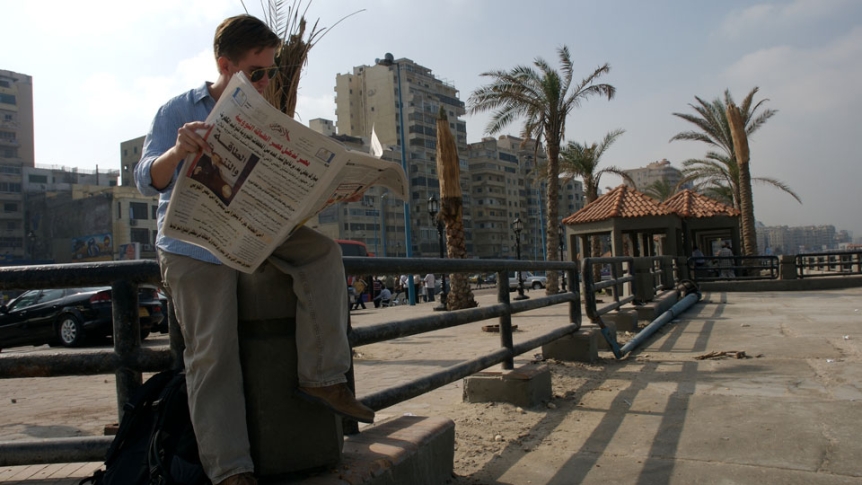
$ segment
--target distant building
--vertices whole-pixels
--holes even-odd
[[[469,144],[466,154],[469,168],[470,190],[473,207],[473,256],[481,258],[516,258],[515,236],[512,230],[512,223],[517,217],[522,221],[521,250],[523,259],[543,259],[545,249],[543,238],[547,216],[544,203],[547,185],[541,181],[536,170],[534,141],[529,141],[522,147],[522,138],[504,135],[498,138],[488,137],[479,142]],[[577,211],[583,206],[583,184],[564,174],[559,178],[563,182],[559,196],[559,213],[564,217]],[[540,163],[546,158],[541,148],[538,153]]]
[[[31,76],[6,70],[0,70],[0,210],[0,264],[16,264],[29,256],[27,252],[23,188],[23,168],[33,167],[35,158],[34,147],[33,81]]]
[[[758,247],[762,253],[767,248],[771,248],[773,254],[785,254],[790,255],[808,252],[817,252],[837,249],[839,245],[839,238],[836,238],[836,228],[832,225],[822,225],[820,226],[803,226],[799,227],[777,226],[766,226],[757,228]]]
[[[683,178],[682,172],[678,169],[674,168],[666,158],[662,160],[650,163],[645,167],[634,169],[624,170],[633,180],[638,191],[644,192],[653,184],[660,181],[664,181],[673,189]],[[689,183],[680,189],[691,188]],[[624,181],[629,186],[633,185],[627,181]]]
[[[459,91],[448,82],[435,76],[430,69],[405,58],[389,59],[390,65],[379,64],[354,67],[352,73],[336,75],[336,125],[338,134],[370,139],[373,127],[382,145],[392,147],[400,163],[400,111],[403,111],[407,175],[410,188],[409,195],[413,256],[434,256],[440,254],[435,224],[431,223],[427,210],[428,199],[433,195],[439,199],[439,185],[436,161],[437,119],[441,108],[447,114],[449,127],[455,140],[460,157],[461,181],[464,200],[464,220],[467,251],[472,254],[472,210],[465,154],[467,149],[466,136],[465,105],[459,98]],[[404,216],[386,222],[388,240],[382,246],[397,248],[404,243]],[[371,236],[367,224],[363,240],[367,243]],[[399,94],[404,106],[399,108]]]
[[[115,182],[113,186],[72,184],[63,190],[34,192],[27,195],[28,231],[30,250],[33,260],[48,260],[58,263],[117,260],[122,258],[121,247],[131,243],[140,243],[140,258],[145,259],[155,259],[156,216],[157,198],[143,196],[133,187],[118,187]]]
[[[120,177],[122,186],[135,186],[134,175],[134,169],[141,158],[145,136],[141,136],[136,138],[122,142],[120,143],[121,158]]]

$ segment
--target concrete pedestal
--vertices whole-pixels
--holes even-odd
[[[528,365],[517,369],[501,371],[487,371],[479,373],[464,379],[463,398],[464,402],[505,402],[526,408],[535,406],[551,400],[552,394],[550,370],[544,365]]]
[[[634,307],[634,309],[638,315],[638,319],[647,322],[651,322],[666,311],[670,309],[678,300],[678,296],[675,290],[670,291],[666,291],[656,297],[654,301],[646,304]]]
[[[639,330],[638,323],[638,313],[634,310],[621,310],[608,313],[601,317],[606,324],[613,323],[617,332],[636,332]]]
[[[594,363],[598,358],[598,340],[603,339],[597,327],[590,325],[584,325],[578,332],[561,338],[542,346],[542,353],[546,360],[550,358],[565,361]]]
[[[292,290],[292,279],[269,265],[265,265],[264,269],[255,273],[241,275],[238,288],[239,308],[239,339],[246,397],[247,417],[252,456],[258,476],[264,477],[281,475],[290,472],[333,465],[340,460],[343,443],[343,435],[340,418],[321,406],[309,403],[293,394],[298,384],[295,327],[296,300]]]

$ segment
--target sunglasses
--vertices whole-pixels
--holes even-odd
[[[259,81],[264,78],[265,73],[269,79],[273,79],[278,73],[279,67],[269,67],[267,68],[262,68],[251,71],[249,77],[250,81],[254,83]]]

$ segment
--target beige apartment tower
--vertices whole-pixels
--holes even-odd
[[[373,128],[381,143],[398,153],[401,145],[400,118],[402,110],[404,118],[404,133],[407,174],[410,185],[410,213],[412,240],[412,252],[414,256],[438,256],[439,248],[436,228],[428,213],[428,199],[433,195],[439,199],[439,183],[436,164],[436,120],[441,107],[447,115],[450,129],[456,141],[461,159],[461,175],[464,200],[468,253],[472,250],[472,231],[470,195],[465,154],[467,147],[466,138],[465,105],[459,98],[459,92],[452,84],[435,76],[431,70],[405,58],[396,59],[389,57],[370,66],[366,65],[355,67],[352,73],[336,75],[336,126],[338,134],[369,139]],[[394,214],[396,219],[384,221],[387,248],[397,248],[404,240],[404,218]],[[399,100],[404,102],[399,110]]]

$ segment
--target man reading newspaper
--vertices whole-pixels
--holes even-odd
[[[237,271],[223,264],[206,249],[165,236],[163,225],[167,208],[177,176],[187,156],[211,149],[198,133],[207,129],[205,120],[234,74],[244,72],[258,92],[262,92],[277,72],[273,58],[281,40],[263,22],[252,16],[243,15],[226,19],[217,28],[213,43],[219,78],[169,100],[157,113],[145,141],[141,162],[135,168],[136,185],[145,196],[159,194],[157,247],[163,282],[172,297],[186,346],[183,356],[186,370],[190,412],[204,469],[215,485],[239,485],[256,484],[250,452],[237,333]],[[374,412],[357,401],[347,386],[345,376],[351,362],[347,337],[347,297],[340,248],[334,241],[308,228],[300,227],[270,255],[270,261],[293,278],[297,304],[298,394],[328,407],[337,413],[362,422],[373,422]]]

